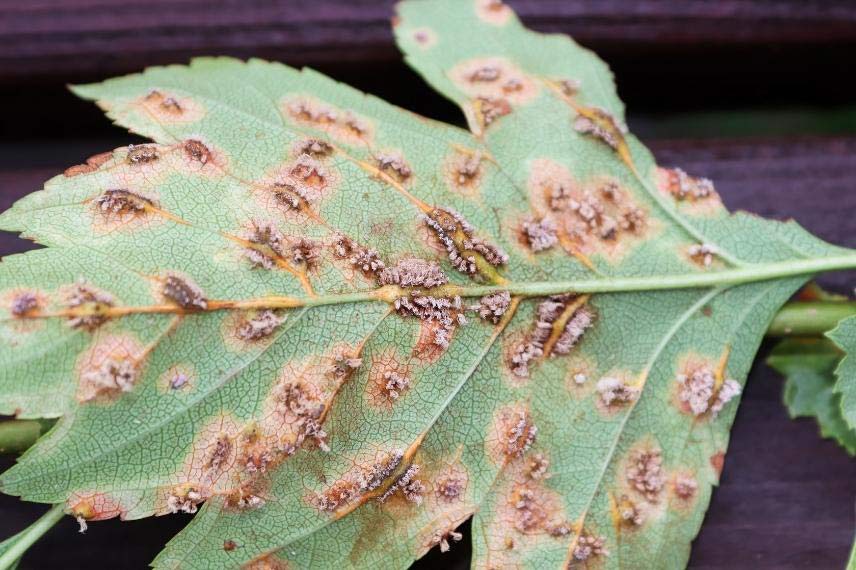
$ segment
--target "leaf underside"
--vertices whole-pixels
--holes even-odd
[[[405,567],[432,547],[454,546],[457,525],[473,516],[474,567],[683,567],[719,475],[739,392],[769,319],[806,277],[687,289],[622,291],[544,298],[561,283],[685,277],[842,254],[795,226],[727,213],[706,181],[657,167],[651,154],[623,128],[623,110],[606,65],[565,37],[533,34],[500,2],[439,0],[401,4],[394,31],[409,64],[465,111],[471,132],[428,121],[309,71],[266,62],[207,58],[73,89],[79,96],[96,101],[116,123],[155,142],[116,150],[65,172],[0,216],[0,229],[22,232],[47,248],[5,258],[0,266],[0,413],[62,418],[1,480],[2,491],[37,502],[66,503],[70,514],[90,521],[201,510],[153,563],[156,568]]]
[[[856,318],[852,317],[840,321],[836,328],[826,334],[845,354],[835,371],[836,381],[834,387],[834,393],[840,397],[840,411],[844,419],[851,430],[856,430],[856,380],[856,362],[852,356],[856,351]]]

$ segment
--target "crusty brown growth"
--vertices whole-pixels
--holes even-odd
[[[400,182],[404,182],[410,178],[412,174],[412,170],[400,154],[388,153],[390,154],[382,154],[377,157],[377,163],[378,169]]]
[[[319,256],[319,246],[314,242],[305,238],[301,238],[289,245],[290,257],[291,261],[295,264],[304,266],[309,269],[314,268],[317,264]]]
[[[634,490],[640,494],[650,503],[658,502],[665,483],[665,474],[662,468],[662,453],[658,448],[647,449],[635,450],[631,453],[625,474],[628,482]]]
[[[701,244],[692,244],[687,250],[687,254],[693,262],[704,267],[709,267],[713,264],[715,257],[718,253],[718,250],[715,245],[703,243]]]
[[[495,65],[486,65],[473,70],[475,71],[470,72],[467,78],[470,82],[493,82],[498,80],[501,76],[502,69]]]
[[[605,538],[602,536],[596,536],[588,532],[584,531],[579,537],[573,550],[571,564],[578,562],[586,562],[593,558],[608,556],[610,552],[605,547]]]
[[[549,478],[548,472],[550,464],[549,460],[542,453],[537,453],[528,458],[526,469],[526,476],[531,479],[536,480],[546,479]]]
[[[328,142],[318,139],[308,139],[298,144],[297,149],[298,155],[308,155],[314,158],[324,158],[330,156],[334,151],[333,147]]]
[[[511,105],[506,98],[490,97],[478,97],[475,106],[481,124],[486,127],[492,124],[502,117],[508,115],[513,111]]]
[[[408,258],[398,261],[395,266],[385,268],[378,273],[378,282],[382,285],[397,285],[403,287],[431,288],[443,285],[448,282],[448,278],[437,263],[416,258]]]
[[[687,474],[680,474],[675,478],[674,485],[674,493],[681,501],[689,501],[696,495],[698,488],[698,483],[695,478]]]
[[[638,506],[627,495],[623,495],[616,501],[615,508],[619,521],[623,526],[634,527],[641,525],[644,520],[644,515]]]
[[[581,81],[574,79],[561,79],[558,83],[562,93],[569,97],[575,96],[579,91],[581,87]]]
[[[237,329],[236,334],[239,339],[246,341],[255,341],[269,337],[284,321],[286,317],[278,315],[275,311],[269,309],[265,309],[248,318],[244,319]]]
[[[417,505],[421,505],[425,491],[425,484],[416,477],[420,471],[420,466],[416,464],[412,464],[390,485],[377,500],[382,503],[397,494],[402,496],[406,500]]]
[[[301,155],[294,164],[289,171],[289,177],[300,184],[312,188],[321,189],[327,186],[327,172],[323,165],[315,159],[307,155]]]
[[[362,366],[362,358],[352,353],[339,349],[333,358],[330,373],[333,378],[339,383],[346,381],[353,375],[356,370]]]
[[[468,483],[466,475],[462,470],[452,468],[446,470],[438,476],[434,485],[434,493],[438,500],[445,503],[452,503],[460,499],[465,491]]]
[[[529,449],[536,439],[538,428],[534,424],[527,409],[520,408],[508,408],[502,410],[499,416],[498,433],[500,448],[508,460],[520,457]]]
[[[426,322],[436,324],[434,328],[434,344],[443,348],[447,348],[450,342],[452,334],[457,325],[465,322],[462,307],[461,298],[457,296],[451,298],[426,295],[414,291],[411,295],[397,298],[393,304],[397,312],[402,315],[416,317]]]
[[[291,210],[299,210],[308,206],[309,202],[309,195],[302,186],[288,182],[274,182],[272,189],[273,196],[277,203]]]
[[[363,247],[346,236],[338,235],[333,244],[333,253],[338,259],[347,260],[350,264],[361,272],[367,277],[373,277],[378,275],[385,270],[385,263],[381,260],[377,251]]]
[[[92,389],[85,401],[92,400],[101,395],[111,393],[131,391],[139,378],[139,365],[137,361],[131,358],[117,358],[105,358],[98,368],[87,371],[82,377],[82,381]]]
[[[185,484],[177,487],[168,495],[166,503],[166,508],[168,512],[174,514],[180,512],[191,514],[196,513],[200,504],[205,500],[204,496],[196,487]]]
[[[109,219],[117,219],[122,221],[132,217],[141,215],[145,213],[147,209],[154,206],[153,201],[143,196],[126,189],[108,189],[101,194],[94,202],[97,211]]]
[[[471,187],[476,183],[481,175],[482,167],[483,157],[481,152],[476,151],[472,153],[465,153],[463,152],[456,154],[452,162],[453,178],[455,185],[462,187]]]
[[[514,489],[509,498],[512,508],[516,511],[516,515],[514,519],[514,526],[516,530],[523,533],[527,533],[540,531],[546,524],[548,516],[547,510],[540,500],[540,496],[533,489],[526,485],[517,485]]]
[[[410,379],[396,371],[392,370],[385,372],[383,376],[385,383],[383,387],[384,392],[390,400],[397,400],[403,392],[409,388],[410,384]]]
[[[623,142],[623,137],[627,132],[627,128],[623,124],[619,123],[617,119],[605,110],[597,107],[593,107],[588,109],[590,116],[579,114],[574,120],[573,126],[576,131],[581,133],[590,135],[600,140],[616,151]]]
[[[196,139],[189,139],[184,142],[183,149],[187,157],[203,165],[207,164],[212,157],[212,152],[204,143]]]
[[[164,94],[157,90],[152,90],[149,94],[145,96],[144,101],[149,104],[156,105],[163,111],[170,114],[181,115],[184,111],[182,104],[174,97]]]
[[[539,220],[532,219],[528,219],[523,222],[522,228],[527,244],[532,251],[537,253],[551,248],[558,242],[557,229],[555,222],[550,217],[544,217]]]
[[[348,473],[340,480],[335,483],[325,491],[315,496],[313,502],[320,511],[333,512],[353,502],[366,493],[377,489],[399,469],[405,453],[401,450],[393,450],[382,457],[375,463],[368,467],[358,467]]]
[[[223,547],[224,551],[230,552],[236,549],[238,545],[237,544],[234,540],[229,539],[225,540],[224,539]]]
[[[157,149],[154,145],[129,145],[126,160],[130,165],[144,164],[156,161],[159,157]]]
[[[12,296],[9,311],[12,316],[18,318],[23,318],[39,312],[42,305],[42,301],[39,295],[32,291],[22,291]]]
[[[64,176],[68,177],[72,177],[83,174],[87,174],[96,171],[102,165],[112,158],[112,152],[105,152],[94,155],[88,158],[85,164],[76,165],[68,168],[64,172]]]
[[[576,295],[565,294],[550,297],[539,304],[537,311],[537,319],[533,328],[524,341],[518,345],[511,356],[511,366],[513,374],[520,378],[528,378],[530,373],[530,364],[544,355],[545,348],[550,338],[556,333],[555,326],[557,322],[576,300]],[[593,324],[594,315],[586,306],[580,306],[567,318],[561,331],[550,349],[550,355],[566,355],[575,346],[588,328]]]
[[[471,307],[469,309],[478,311],[480,318],[491,322],[497,324],[509,308],[511,301],[511,297],[509,291],[501,291],[496,293],[492,293],[484,296],[480,299],[478,304]]]
[[[285,238],[271,221],[252,220],[249,228],[240,235],[241,238],[259,247],[245,247],[242,253],[251,263],[255,267],[260,267],[266,269],[273,269],[276,265],[276,258],[282,258],[285,254]]]
[[[596,390],[599,395],[601,403],[607,408],[621,406],[632,402],[639,396],[639,389],[628,385],[624,379],[613,376],[606,376],[599,379],[596,385]]]
[[[454,267],[462,273],[473,275],[479,270],[475,255],[479,256],[492,266],[501,266],[508,262],[508,255],[500,249],[478,237],[474,237],[474,229],[461,215],[450,209],[436,208],[422,218],[447,252],[450,260]]]
[[[204,468],[211,472],[218,472],[222,470],[225,464],[232,454],[235,448],[232,438],[227,434],[220,434],[215,440],[213,446],[210,450],[205,460]]]
[[[162,289],[162,293],[165,298],[187,311],[205,310],[208,306],[207,300],[200,288],[189,281],[174,275],[168,275],[163,283]]]
[[[249,562],[241,567],[241,570],[288,570],[288,565],[277,558],[272,554],[270,554],[260,558]]]
[[[741,385],[735,380],[730,378],[717,385],[715,373],[709,366],[703,364],[687,363],[684,372],[678,374],[676,380],[678,387],[678,398],[686,412],[698,417],[709,413],[712,418],[716,418],[726,404],[741,393]]]
[[[686,172],[679,168],[670,169],[660,168],[658,173],[661,180],[661,186],[678,201],[694,201],[703,200],[709,198],[717,199],[718,197],[712,181],[706,178],[697,178],[689,176]]]
[[[293,120],[324,131],[330,135],[349,144],[364,143],[371,135],[371,128],[368,122],[349,111],[341,111],[329,105],[307,98],[302,97],[295,99],[289,98],[284,102],[283,109],[285,114]]]
[[[313,440],[323,451],[330,451],[327,442],[327,435],[321,425],[327,405],[322,396],[316,388],[300,381],[288,381],[287,378],[276,386],[273,393],[275,413],[282,419],[283,423],[289,424],[296,433],[295,441],[291,444],[295,450],[301,446],[306,439]]]
[[[92,332],[108,320],[107,311],[114,306],[114,300],[112,296],[87,284],[84,280],[80,280],[68,289],[65,295],[65,307],[80,312],[69,317],[68,325],[73,328],[81,328]]]
[[[81,354],[77,364],[79,379],[76,397],[79,402],[101,401],[113,398],[132,390],[142,376],[144,349],[136,339],[130,336],[98,335],[89,349]]]

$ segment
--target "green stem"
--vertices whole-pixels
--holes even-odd
[[[0,453],[21,453],[30,447],[50,426],[54,422],[47,420],[8,420],[4,421],[0,421]]]
[[[30,547],[59,521],[64,515],[64,504],[59,504],[54,506],[41,517],[26,529],[15,536],[15,540],[0,556],[0,570],[6,570],[14,565]]]
[[[850,316],[856,315],[856,302],[826,301],[808,301],[806,302],[795,302],[787,304],[777,313],[766,332],[767,336],[779,337],[784,336],[817,336],[835,328],[839,321]]]

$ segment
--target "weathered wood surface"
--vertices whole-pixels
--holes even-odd
[[[733,570],[786,569],[840,570],[844,565],[854,530],[854,498],[856,494],[856,464],[831,442],[819,439],[814,422],[789,420],[780,399],[781,379],[763,364],[764,350],[753,368],[734,428],[720,488],[715,493],[703,530],[694,545],[691,568]],[[856,137],[757,141],[655,142],[652,146],[661,164],[681,165],[691,173],[712,177],[730,208],[742,208],[771,218],[795,218],[811,231],[835,243],[856,248]],[[179,515],[124,523],[113,521],[91,524],[89,532],[81,537],[73,520],[63,521],[29,552],[22,568],[142,568],[189,518]],[[17,198],[40,187],[44,180],[91,154],[132,140],[119,134],[119,138],[64,146],[60,143],[19,145],[0,154],[0,211]],[[21,503],[12,497],[0,496],[0,536],[8,536],[35,518],[43,507]],[[468,550],[463,543],[444,556],[432,552],[418,567],[467,568]],[[0,234],[0,256],[22,250],[29,245],[9,234]],[[840,291],[850,290],[856,279],[852,273],[828,276],[824,283]]]

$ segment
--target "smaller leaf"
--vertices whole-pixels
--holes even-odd
[[[835,371],[836,381],[834,391],[840,395],[841,402],[840,406],[844,419],[851,429],[856,429],[856,360],[852,355],[856,350],[856,316],[841,320],[836,328],[825,335],[846,353]]]
[[[840,360],[841,353],[831,341],[819,339],[787,339],[776,346],[766,361],[769,365],[786,377],[783,395],[783,399],[791,418],[812,417],[817,421],[822,437],[833,439],[852,455],[856,454],[856,431],[850,428],[842,415],[840,395],[834,391],[835,379],[834,374]]]

